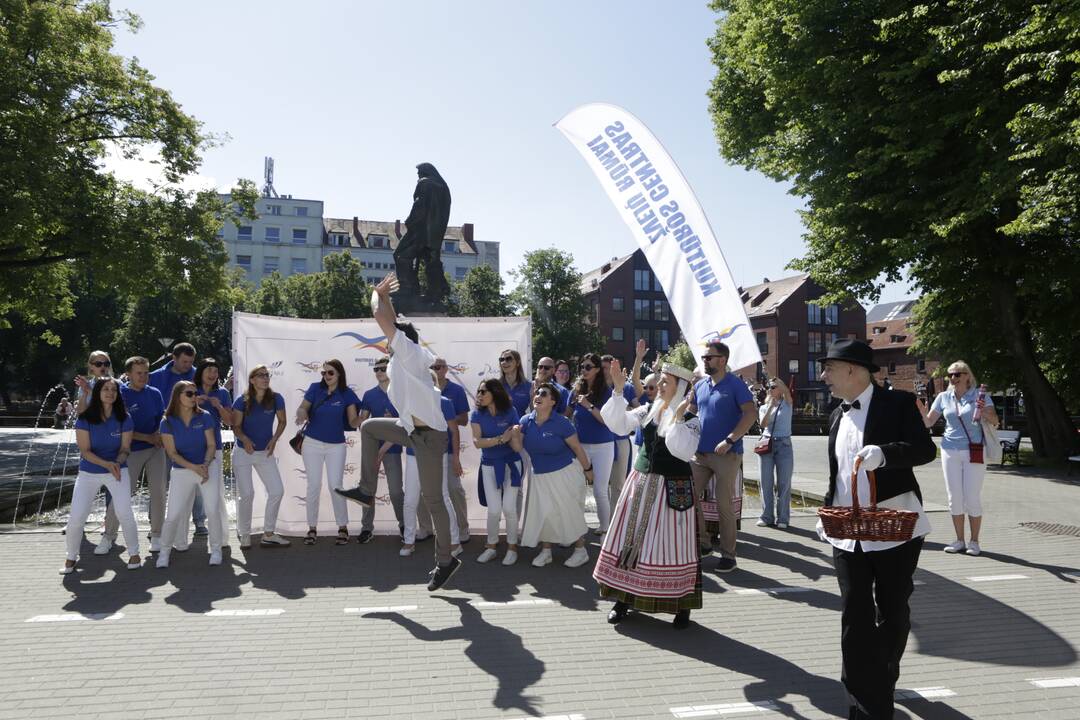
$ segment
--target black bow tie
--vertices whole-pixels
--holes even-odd
[[[857,399],[850,404],[846,403],[841,403],[841,407],[843,412],[847,412],[852,408],[856,409],[860,409],[861,407],[860,401]]]

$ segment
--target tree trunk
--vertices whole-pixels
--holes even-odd
[[[1026,416],[1035,454],[1042,457],[1063,459],[1076,451],[1078,443],[1078,435],[1064,404],[1045,376],[1037,361],[1030,332],[1023,320],[1014,286],[1007,281],[998,280],[990,285],[1000,321],[1000,327],[1005,342],[1020,372],[1018,382],[1024,393]]]

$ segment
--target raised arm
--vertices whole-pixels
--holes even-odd
[[[397,317],[390,297],[391,293],[398,288],[398,282],[395,273],[390,273],[375,287],[371,299],[372,303],[373,316],[386,338],[388,344],[393,338],[397,331],[395,324]]]
[[[635,351],[635,358],[631,373],[631,379],[633,386],[636,399],[642,397],[644,393],[641,375],[641,369],[644,358],[648,351],[647,342],[643,339],[639,339],[636,344]]]

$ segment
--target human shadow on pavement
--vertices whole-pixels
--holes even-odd
[[[836,584],[832,584],[828,587],[837,591],[833,593],[816,588],[808,588],[804,586],[791,586],[791,590],[774,579],[741,568],[736,571],[719,577],[732,589],[759,590],[773,598],[825,610],[837,611],[841,609],[840,600]]]
[[[912,698],[910,699],[897,699],[895,704],[900,705],[913,712],[919,718],[926,720],[974,720],[972,717],[961,711],[951,707],[944,702],[920,698]]]
[[[519,636],[507,629],[486,621],[480,611],[466,598],[433,595],[437,598],[457,607],[460,612],[460,625],[439,630],[432,630],[419,623],[396,612],[367,612],[363,617],[390,620],[407,630],[415,639],[427,642],[438,642],[463,639],[469,643],[463,652],[476,667],[495,678],[499,686],[491,704],[502,710],[514,708],[533,716],[540,716],[535,697],[524,694],[525,690],[540,680],[546,669],[545,663],[528,650]]]
[[[830,556],[818,550],[811,549],[800,543],[780,541],[759,536],[753,536],[740,542],[738,550],[741,557],[775,566],[782,567],[801,575],[812,581],[817,581],[824,577],[834,577],[835,573]],[[818,560],[817,563],[807,557]]]
[[[1080,568],[1034,562],[1011,555],[988,551],[982,551],[979,557],[990,559],[1001,563],[1048,573],[1061,581],[1074,584],[1080,582]]]
[[[637,613],[633,613],[614,628],[619,634],[657,648],[742,675],[757,677],[742,688],[748,702],[771,702],[777,706],[776,712],[791,718],[807,718],[783,699],[791,695],[806,697],[818,711],[841,717],[846,716],[848,707],[843,685],[837,680],[809,673],[799,666],[783,658],[726,636],[695,622],[685,631],[674,630],[669,622]]]
[[[241,597],[243,586],[250,583],[250,574],[244,570],[237,572],[238,563],[233,562],[232,547],[222,548],[223,562],[221,566],[209,566],[205,544],[192,542],[189,551],[182,553],[172,552],[168,569],[149,568],[149,572],[162,575],[174,588],[174,592],[163,599],[166,604],[173,605],[188,613],[201,614],[213,610],[216,600]]]
[[[147,604],[153,600],[151,588],[167,584],[168,578],[154,572],[152,555],[142,555],[143,566],[137,570],[127,570],[127,548],[118,543],[108,555],[98,556],[92,554],[95,546],[84,537],[80,550],[80,558],[73,573],[63,576],[62,585],[74,596],[62,607],[66,611],[88,615],[116,613],[131,605]],[[115,576],[108,580],[103,579],[109,570],[115,571]]]

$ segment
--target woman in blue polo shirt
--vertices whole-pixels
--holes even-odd
[[[97,492],[103,488],[110,488],[114,507],[121,524],[129,555],[127,569],[138,569],[141,565],[138,531],[130,500],[131,485],[126,462],[130,452],[133,429],[132,419],[126,411],[117,380],[102,377],[93,385],[86,410],[76,420],[76,437],[81,457],[73,493],[66,533],[67,560],[60,572],[65,575],[74,571],[84,533],[84,526]]]
[[[168,568],[172,550],[182,523],[186,523],[196,491],[201,494],[207,514],[209,535],[210,565],[220,565],[222,561],[221,547],[223,541],[219,502],[220,492],[213,482],[210,468],[215,456],[215,422],[211,415],[198,406],[196,384],[188,381],[177,381],[173,387],[169,403],[160,426],[164,447],[172,468],[169,484],[166,517],[162,532],[161,549],[156,564],[158,568]]]
[[[346,426],[355,427],[357,423],[357,410],[360,400],[348,386],[344,367],[338,359],[330,359],[323,364],[321,372],[322,380],[310,385],[297,412],[297,426],[306,426],[302,452],[307,480],[306,511],[309,528],[304,543],[312,546],[316,542],[322,478],[325,468],[327,485],[338,531],[336,545],[348,544],[348,510],[345,498],[333,490],[342,488],[346,455],[346,441],[344,430]]]
[[[593,493],[596,504],[599,524],[597,531],[601,535],[607,531],[610,519],[609,481],[612,467],[616,456],[615,437],[603,421],[600,410],[612,393],[603,371],[601,357],[593,352],[583,356],[580,375],[571,394],[572,415],[577,436],[586,454],[598,480],[593,482]]]
[[[276,445],[286,426],[285,399],[270,388],[270,373],[267,365],[257,365],[249,371],[247,392],[234,402],[233,411],[235,442],[231,457],[238,490],[237,517],[237,531],[241,549],[251,546],[251,522],[254,497],[253,470],[257,472],[266,490],[266,504],[263,519],[263,534],[259,544],[266,547],[287,546],[291,543],[276,533],[276,524],[284,489],[274,453]]]
[[[542,550],[531,563],[539,568],[552,562],[552,544],[575,544],[574,552],[563,564],[569,567],[578,567],[588,562],[588,553],[584,546],[585,522],[585,481],[593,478],[593,469],[580,443],[572,423],[566,418],[554,412],[559,392],[552,383],[544,383],[539,386],[534,394],[533,411],[525,416],[512,432],[511,447],[518,452],[525,450],[531,458],[532,469],[525,514],[522,524],[521,544],[532,547],[542,543]]]
[[[461,476],[459,428],[453,421],[457,414],[453,402],[445,397],[440,397],[441,408],[445,419],[448,423],[446,452],[443,457],[443,471],[442,498],[448,514],[450,530],[451,553],[455,558],[462,553],[459,525],[450,493],[450,473]],[[419,472],[414,449],[410,446],[405,449],[403,513],[405,517],[402,547],[398,553],[402,556],[408,556],[414,553],[417,533],[417,521],[421,498],[421,489]],[[430,509],[424,511],[430,516]]]
[[[520,353],[512,348],[500,352],[499,363],[502,383],[515,409],[521,416],[528,412],[531,404],[532,384],[526,377],[523,368]]]
[[[216,360],[208,357],[200,361],[194,377],[197,393],[197,401],[200,407],[211,415],[215,422],[215,457],[211,464],[211,481],[218,486],[220,497],[219,507],[222,526],[223,545],[227,545],[229,537],[229,520],[225,498],[225,490],[223,472],[223,455],[222,426],[233,426],[231,394],[224,388],[219,386],[220,372]],[[195,513],[197,518],[205,513]]]
[[[479,386],[476,397],[476,408],[470,416],[471,429],[475,447],[481,450],[480,484],[478,492],[481,504],[487,506],[487,547],[477,558],[477,562],[486,563],[495,558],[501,517],[505,517],[508,548],[503,561],[503,565],[513,565],[517,559],[518,527],[517,501],[524,469],[521,456],[510,447],[512,430],[519,420],[519,416],[503,386],[497,379],[485,379]]]

